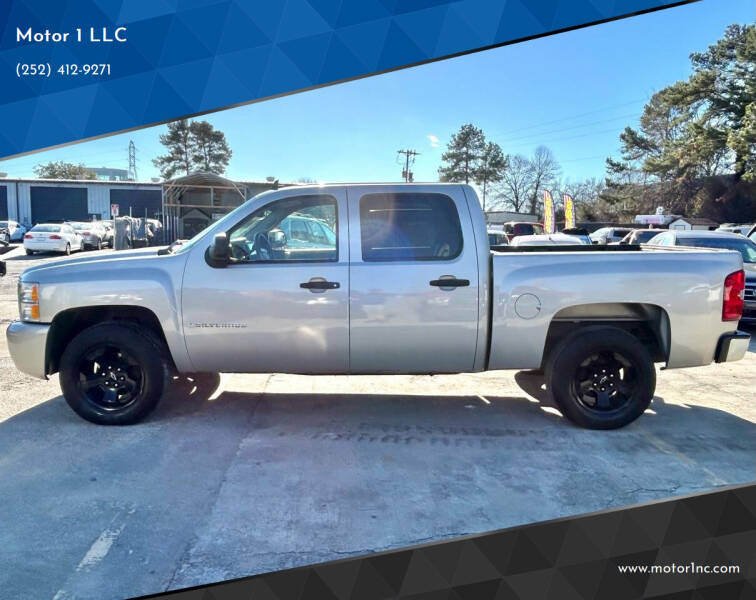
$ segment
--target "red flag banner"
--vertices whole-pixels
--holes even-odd
[[[550,190],[544,190],[544,233],[555,233],[555,211],[553,199]]]

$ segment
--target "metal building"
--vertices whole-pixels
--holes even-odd
[[[211,173],[197,173],[165,182],[152,182],[0,178],[0,220],[11,219],[29,227],[47,221],[110,219],[113,205],[117,205],[119,216],[156,218],[162,221],[168,216],[166,240],[190,237],[213,221],[255,195],[278,185],[277,181],[232,181]]]
[[[161,212],[161,183],[84,180],[22,179],[2,178],[0,182],[0,217],[15,220],[28,226],[47,221],[109,219],[111,214],[111,204],[119,204],[119,214],[128,216],[130,209],[134,216],[153,218]]]

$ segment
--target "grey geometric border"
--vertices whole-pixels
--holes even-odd
[[[290,599],[294,600],[401,599],[451,598],[456,599],[605,599],[665,598],[678,600],[690,598],[722,600],[756,598],[756,484],[743,484],[668,499],[559,519],[373,554],[142,597],[181,600]],[[687,564],[692,561],[699,565],[739,565],[739,574],[621,575],[616,565]]]

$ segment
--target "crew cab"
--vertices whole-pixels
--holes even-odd
[[[282,372],[306,374],[421,374],[474,372],[499,369],[544,369],[547,386],[563,414],[581,426],[600,429],[620,428],[644,413],[654,395],[657,362],[669,369],[742,359],[750,337],[736,330],[743,304],[743,263],[739,252],[632,246],[490,247],[483,213],[473,188],[458,184],[351,184],[285,188],[257,195],[182,245],[83,256],[26,269],[19,280],[20,320],[11,324],[6,334],[11,355],[19,370],[43,379],[58,371],[65,400],[81,417],[100,424],[137,423],[155,408],[175,372]]]

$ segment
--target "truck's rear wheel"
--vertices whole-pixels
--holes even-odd
[[[161,341],[148,330],[129,324],[110,322],[92,326],[79,333],[68,345],[62,355],[60,365],[60,380],[64,397],[71,408],[83,418],[94,423],[106,425],[123,425],[136,423],[144,418],[155,408],[165,389],[168,371],[165,348]]]
[[[625,426],[639,417],[649,405],[653,397],[656,383],[656,375],[653,360],[647,349],[636,337],[617,327],[591,326],[576,331],[560,342],[550,354],[546,367],[546,380],[555,401],[564,415],[580,426],[593,429],[613,429]]]

